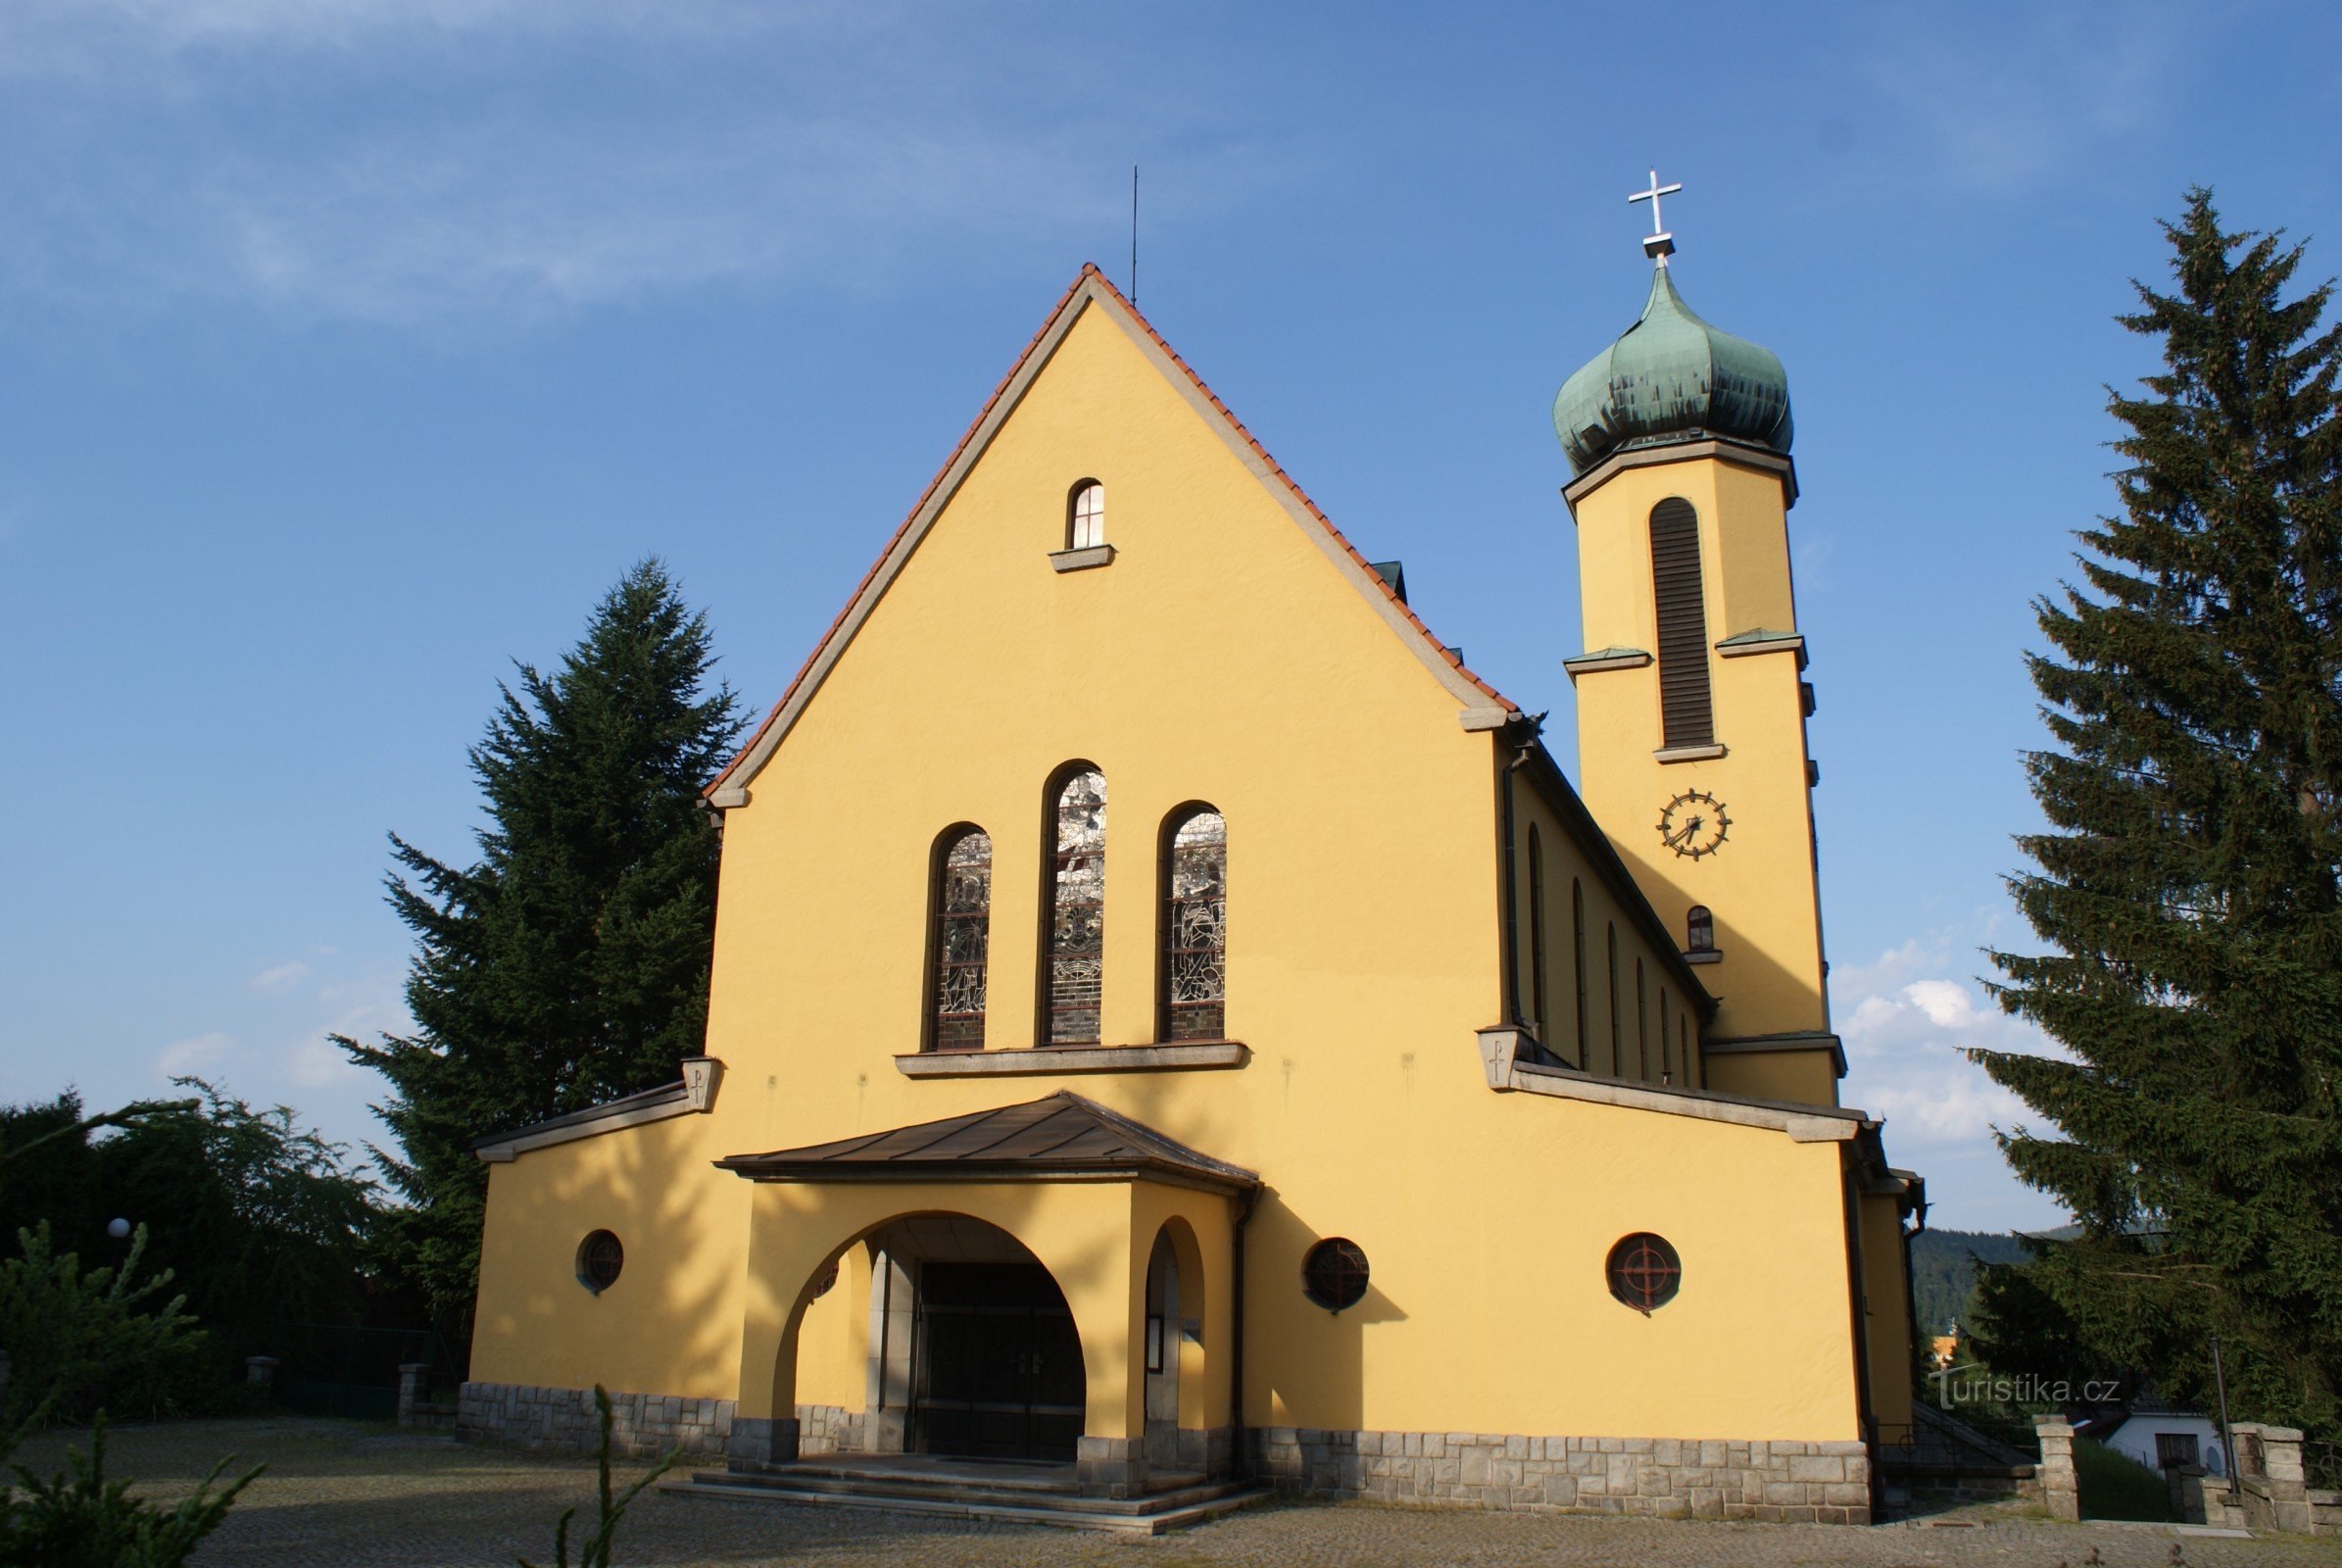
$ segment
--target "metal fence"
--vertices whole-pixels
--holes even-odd
[[[419,1363],[426,1366],[425,1391],[452,1388],[456,1363],[440,1334],[430,1329],[400,1330],[318,1324],[286,1324],[277,1331],[275,1397],[286,1406],[307,1413],[387,1423],[397,1417],[401,1366]]]
[[[2306,1483],[2310,1490],[2342,1492],[2342,1444],[2311,1441],[2303,1444],[2303,1460]]]

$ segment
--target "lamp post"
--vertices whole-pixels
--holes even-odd
[[[2220,1434],[2227,1466],[2227,1478],[2232,1498],[2241,1494],[2230,1423],[2220,1339],[2216,1333],[2208,1337],[2214,1362],[2220,1420]]]

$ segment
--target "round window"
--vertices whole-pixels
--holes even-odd
[[[623,1249],[617,1237],[610,1230],[596,1230],[587,1235],[579,1246],[576,1258],[576,1272],[579,1282],[592,1293],[599,1294],[616,1281],[623,1267]]]
[[[1651,1233],[1635,1233],[1621,1239],[1610,1251],[1605,1269],[1609,1287],[1615,1298],[1646,1315],[1675,1297],[1681,1284],[1682,1266],[1677,1252],[1665,1239]]]
[[[1335,1312],[1353,1306],[1364,1298],[1370,1275],[1368,1260],[1360,1246],[1345,1238],[1331,1238],[1315,1244],[1305,1256],[1302,1270],[1305,1293],[1313,1302]]]

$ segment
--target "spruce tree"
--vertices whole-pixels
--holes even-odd
[[[718,834],[699,791],[735,744],[742,726],[730,687],[708,684],[713,659],[705,614],[690,612],[661,563],[646,559],[602,599],[582,639],[550,675],[523,663],[469,760],[488,812],[472,864],[452,865],[394,836],[388,901],[419,941],[406,990],[417,1032],[369,1045],[335,1037],[354,1058],[388,1078],[391,1096],[377,1109],[400,1145],[399,1156],[376,1153],[409,1207],[392,1215],[396,1259],[444,1314],[466,1315],[475,1288],[487,1175],[469,1149],[474,1140],[676,1080],[681,1057],[702,1050],[715,900]]]
[[[2134,283],[2142,307],[2122,324],[2160,343],[2163,366],[2134,397],[2113,392],[2120,513],[2079,533],[2081,581],[2035,605],[2051,651],[2028,660],[2054,745],[2025,759],[2049,830],[2019,840],[2035,866],[2011,878],[2018,904],[2049,951],[1994,954],[2002,1004],[2038,1024],[2072,1058],[1974,1052],[1988,1073],[2055,1126],[2055,1136],[2021,1128],[2000,1138],[2018,1175],[2065,1202],[2080,1230],[1986,1283],[1986,1352],[1998,1366],[2071,1376],[2113,1367],[2148,1374],[2168,1397],[2211,1399],[2210,1335],[2221,1337],[2234,1412],[2336,1434],[2342,1423],[2342,423],[2336,416],[2342,328],[2321,327],[2331,284],[2283,297],[2304,254],[2275,235],[2222,231],[2210,192],[2196,189],[2167,233],[2174,252],[2170,292]]]

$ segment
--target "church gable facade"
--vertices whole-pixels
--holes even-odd
[[[1057,1465],[1084,1495],[1129,1501],[1237,1476],[1317,1492],[1523,1507],[1867,1519],[1873,1448],[1908,1412],[1903,1229],[1918,1183],[1886,1166],[1876,1121],[1836,1104],[1836,1053],[1822,1005],[1798,648],[1710,656],[1654,594],[1670,569],[1727,639],[1749,612],[1785,638],[1787,459],[1735,436],[1612,441],[1571,487],[1592,592],[1653,609],[1570,663],[1585,714],[1583,800],[1516,706],[1482,683],[1406,608],[1401,573],[1368,564],[1096,270],[1084,270],[741,757],[708,789],[725,833],[707,1048],[673,1088],[481,1142],[492,1175],[465,1427],[517,1441],[570,1441],[597,1382],[612,1391],[633,1441],[722,1449],[732,1477],[768,1483],[839,1454],[955,1456]],[[1651,483],[1691,491],[1706,565],[1623,545]],[[1708,664],[1709,740],[1648,737],[1637,701],[1678,724],[1690,648]],[[1679,795],[1731,801],[1732,852],[1706,845],[1722,811]],[[1781,597],[1764,598],[1765,527],[1780,544]],[[1750,494],[1744,530],[1718,494]]]

